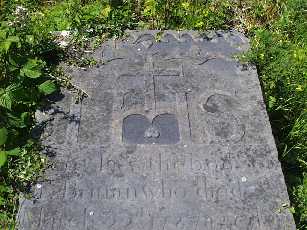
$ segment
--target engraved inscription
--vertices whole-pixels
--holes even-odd
[[[135,208],[130,207],[124,208],[112,208],[107,204],[100,204],[98,205],[90,205],[85,209],[72,210],[67,208],[63,210],[56,210],[52,204],[50,208],[27,209],[25,215],[29,217],[35,215],[37,211],[45,213],[50,217],[45,216],[41,218],[41,223],[31,223],[28,229],[41,229],[54,230],[61,229],[65,230],[74,227],[89,230],[179,230],[202,230],[206,229],[213,230],[240,230],[244,229],[255,230],[270,230],[272,226],[280,230],[287,230],[291,226],[286,222],[290,221],[288,217],[281,213],[272,213],[265,208],[261,208],[256,205],[252,211],[242,213],[240,210],[234,209],[227,214],[214,214],[211,210],[205,211],[201,214],[191,212],[190,214],[183,210],[179,212],[168,207],[162,205],[156,208],[152,207],[146,208],[141,207]],[[48,215],[48,210],[57,216]],[[80,219],[73,218],[74,213]],[[44,229],[39,227],[44,225]],[[172,215],[168,214],[173,211]]]
[[[187,94],[186,98],[187,102],[188,112],[190,117],[189,121],[191,125],[191,134],[193,142],[200,143],[221,143],[219,144],[235,143],[241,140],[245,133],[245,128],[237,114],[237,110],[240,105],[231,97],[227,95],[219,94],[213,94],[207,97],[203,98],[201,96],[198,100],[194,95]],[[191,114],[191,110],[196,111]]]
[[[126,117],[123,121],[123,126],[122,130],[123,136],[123,141],[128,143],[135,144],[173,144],[177,143],[180,139],[179,129],[178,122],[174,114],[162,114],[158,115],[150,122],[144,115],[138,114],[134,114]]]

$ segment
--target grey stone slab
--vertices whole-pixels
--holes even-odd
[[[248,48],[248,40],[241,34],[235,31],[225,32],[220,31],[201,34],[191,31],[165,31],[160,42],[155,40],[155,35],[159,31],[129,31],[129,36],[119,40],[111,40],[104,43],[92,56],[102,63],[89,69],[68,68],[67,72],[71,74],[73,83],[88,93],[89,97],[77,104],[71,94],[64,91],[62,98],[46,111],[37,113],[39,127],[46,125],[41,137],[51,156],[52,167],[47,169],[43,181],[32,187],[32,199],[21,199],[18,216],[19,230],[200,230],[295,230],[295,224],[288,207],[289,199],[264,103],[255,67],[241,65],[233,56]]]

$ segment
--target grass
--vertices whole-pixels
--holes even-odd
[[[306,2],[298,0],[290,0],[280,4],[278,13],[273,21],[269,22],[255,23],[255,28],[251,28],[251,51],[246,55],[247,59],[256,64],[262,85],[273,130],[279,152],[279,156],[285,175],[289,193],[294,209],[294,214],[298,228],[307,229],[307,188],[306,186],[307,176],[307,89],[307,25]],[[260,15],[270,14],[271,10],[266,13],[261,13]]]
[[[126,29],[186,29],[201,30],[235,28],[245,33],[251,40],[251,50],[242,56],[242,60],[254,63],[257,67],[259,76],[263,89],[266,103],[288,187],[291,203],[298,229],[307,229],[307,76],[307,3],[303,0],[208,0],[204,1],[190,0],[129,0],[125,1],[87,0],[42,1],[28,0],[0,0],[0,169],[0,225],[5,229],[14,228],[14,218],[18,205],[18,193],[27,190],[40,174],[46,160],[39,152],[39,145],[30,135],[35,121],[33,117],[34,111],[48,101],[46,96],[56,90],[56,86],[65,82],[51,76],[61,76],[57,70],[57,63],[62,59],[78,65],[83,65],[85,61],[66,51],[65,45],[58,43],[54,31],[70,31],[71,39],[68,43],[80,51],[94,44],[99,45],[106,37],[121,37]]]

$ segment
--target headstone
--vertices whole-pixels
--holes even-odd
[[[49,120],[41,138],[51,156],[52,165],[48,168],[42,181],[33,187],[32,199],[21,199],[18,217],[20,230],[181,230],[295,230],[294,220],[289,210],[289,199],[264,103],[255,67],[241,64],[234,56],[248,48],[248,40],[236,31],[201,34],[190,32],[165,31],[160,41],[156,41],[158,31],[130,31],[129,36],[119,40],[111,40],[104,43],[92,56],[98,60],[97,66],[85,69],[68,68],[74,85],[85,91],[89,96],[77,104],[71,94],[65,91],[63,97],[44,113],[37,112],[37,119],[43,123]]]

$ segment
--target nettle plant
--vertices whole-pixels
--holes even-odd
[[[46,77],[46,63],[35,55],[35,51],[37,41],[33,35],[27,33],[27,28],[25,28],[17,21],[12,22],[2,21],[0,27],[0,168],[4,166],[10,156],[18,156],[23,150],[22,146],[25,145],[29,136],[29,128],[32,124],[33,113],[41,101],[42,96],[55,92],[57,88],[55,83]]]

